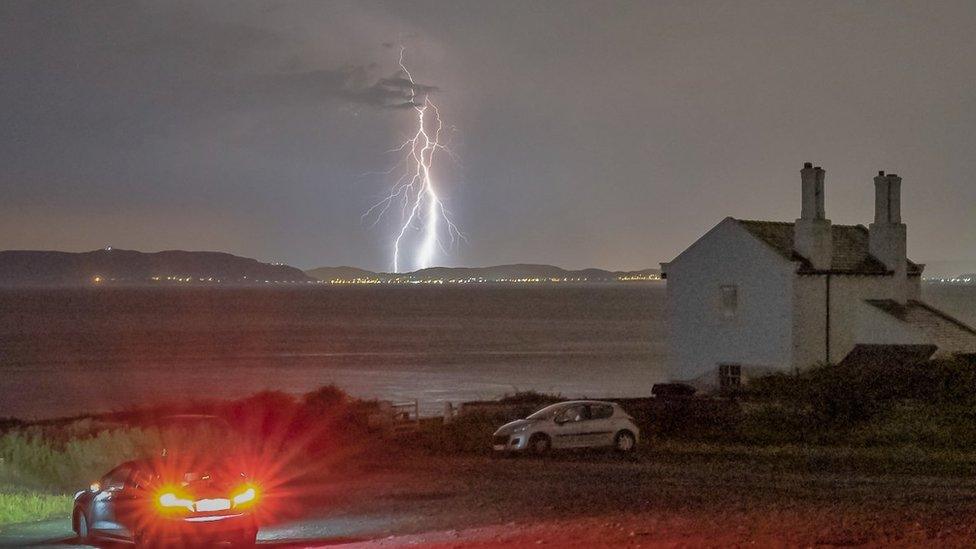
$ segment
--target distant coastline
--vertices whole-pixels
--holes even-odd
[[[593,268],[573,270],[545,264],[512,264],[481,267],[435,267],[402,273],[379,272],[348,266],[314,268],[305,271],[280,263],[267,263],[222,252],[196,251],[180,251],[142,252],[108,248],[87,252],[78,252],[16,250],[0,251],[0,288],[111,286],[228,286],[309,285],[393,285],[552,284],[663,283],[659,269],[616,271]],[[924,277],[923,282],[930,285],[963,286],[976,285],[976,272],[952,276]]]
[[[150,253],[108,248],[81,253],[23,250],[0,251],[0,287],[10,288],[103,286],[216,285],[248,286],[287,283],[315,283],[315,280],[296,268],[281,264],[271,264],[222,252],[166,251]]]
[[[405,273],[375,272],[352,267],[322,267],[305,271],[280,263],[265,263],[253,259],[220,252],[172,250],[151,253],[107,247],[100,250],[79,253],[54,251],[16,250],[0,251],[0,288],[90,287],[105,286],[243,286],[290,285],[439,284],[573,284],[652,282],[661,280],[660,270],[612,271],[592,268],[575,270],[540,264],[517,264],[482,267],[436,267]]]
[[[631,271],[611,271],[593,268],[577,270],[569,270],[550,265],[534,264],[512,264],[484,267],[434,267],[406,273],[394,273],[376,272],[350,267],[322,267],[309,270],[305,273],[323,283],[341,285],[372,284],[531,284],[652,282],[661,280],[660,270],[650,269]]]

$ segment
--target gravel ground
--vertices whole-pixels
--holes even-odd
[[[313,482],[303,482],[289,498],[295,514],[261,530],[261,547],[520,547],[540,545],[558,547],[726,547],[903,546],[973,547],[976,533],[976,480],[966,476],[860,473],[849,468],[828,472],[815,464],[805,467],[785,466],[774,461],[753,462],[743,457],[686,457],[658,454],[627,458],[603,454],[559,455],[548,458],[433,457],[416,454],[363,458]],[[23,525],[0,533],[0,546],[64,547],[72,544],[69,522],[64,519],[43,524]]]
[[[539,545],[595,547],[608,546],[680,547],[689,546],[973,546],[976,539],[976,481],[967,477],[859,474],[851,471],[783,470],[771,463],[758,468],[744,459],[676,462],[643,458],[627,459],[599,454],[532,459],[448,458],[417,457],[373,466],[370,473],[335,492],[345,494],[332,500],[332,510],[350,517],[373,517],[372,532],[359,532],[360,539],[346,539],[354,546],[412,546],[474,547]]]

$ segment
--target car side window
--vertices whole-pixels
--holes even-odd
[[[125,486],[125,482],[131,472],[131,467],[127,465],[122,465],[111,471],[104,476],[101,482],[101,490],[120,490]]]
[[[152,480],[152,474],[147,470],[140,468],[134,468],[126,483],[126,488],[145,488],[151,484]]]
[[[613,414],[613,407],[609,405],[591,405],[591,411],[592,419],[606,419],[610,418]]]
[[[566,408],[557,415],[557,421],[566,423],[583,421],[589,418],[589,413],[588,406],[584,405],[574,405]]]

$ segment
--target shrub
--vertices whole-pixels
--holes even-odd
[[[976,434],[971,426],[976,418],[976,362],[962,358],[948,358],[913,365],[883,364],[857,367],[826,364],[793,373],[775,373],[752,380],[741,394],[747,405],[738,430],[745,441],[768,443],[796,441],[835,444],[922,444],[943,447],[976,447]]]
[[[817,442],[820,434],[809,411],[797,406],[787,405],[781,402],[761,402],[757,403],[744,403],[735,428],[733,438],[749,444],[785,444]]]
[[[61,491],[82,488],[116,465],[127,460],[152,455],[161,445],[160,433],[154,429],[120,428],[103,430],[93,434],[88,434],[86,425],[70,425],[65,428],[65,432],[79,431],[85,433],[77,437],[65,436],[49,436],[51,429],[30,428],[9,432],[0,437],[0,482],[39,489]]]
[[[529,390],[531,391],[517,391],[511,394],[507,394],[498,399],[497,402],[503,404],[516,404],[539,405],[545,405],[565,400],[561,395],[548,394]]]
[[[976,448],[976,410],[972,406],[956,405],[927,404],[916,401],[904,401],[896,404],[886,411],[852,430],[849,437],[849,443],[868,446],[890,446],[917,445],[925,447],[961,449]]]
[[[308,412],[321,411],[333,411],[337,408],[346,404],[349,400],[348,395],[334,384],[323,386],[316,390],[305,394],[303,398],[303,405]]]
[[[506,421],[498,419],[496,415],[488,413],[471,413],[459,416],[449,423],[438,421],[422,422],[420,437],[404,439],[403,444],[438,453],[452,454],[457,453],[491,453],[491,436],[498,427]]]

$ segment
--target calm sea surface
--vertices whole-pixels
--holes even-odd
[[[652,384],[663,379],[663,287],[637,284],[564,287],[324,287],[293,289],[160,288],[156,289],[104,288],[0,292],[0,416],[45,417],[119,408],[142,402],[213,397],[239,397],[267,388],[299,393],[333,382],[357,396],[399,400],[419,399],[426,413],[440,413],[444,403],[495,397],[518,390],[534,389],[572,395],[647,395]]]
[[[496,397],[519,390],[535,389],[571,396],[647,396],[652,384],[665,379],[664,287],[659,285],[631,285],[516,287],[360,287],[289,289],[160,288],[156,289],[101,288],[66,290],[0,291],[0,416],[47,417],[116,409],[144,402],[243,396],[265,388],[300,393],[334,382],[356,396],[397,400],[419,399],[425,413],[440,413],[444,403]],[[926,299],[971,323],[976,323],[976,287],[930,287]]]

